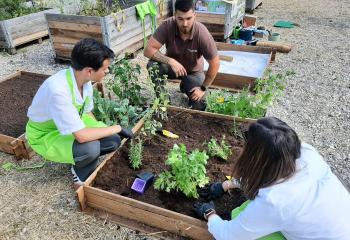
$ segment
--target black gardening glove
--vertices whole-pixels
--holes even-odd
[[[122,128],[122,129],[119,133],[119,135],[123,138],[130,138],[130,139],[134,137],[134,135],[131,129],[127,128]]]
[[[204,203],[198,202],[194,203],[193,208],[196,214],[199,218],[207,220],[207,219],[211,214],[216,213],[215,210],[215,206],[213,202],[214,201]]]
[[[214,200],[222,197],[224,194],[225,193],[221,182],[215,182],[217,183],[212,183],[207,185],[199,190],[199,195],[204,198],[208,200]]]

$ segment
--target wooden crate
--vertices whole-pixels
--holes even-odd
[[[32,157],[35,153],[34,152],[27,142],[25,137],[25,133],[22,134],[18,137],[8,136],[0,133],[0,151],[8,153],[14,155],[17,159],[21,159],[23,158],[28,159]],[[0,80],[0,82],[8,81],[9,85],[11,80],[12,79],[22,75],[26,75],[46,78],[50,76],[48,75],[47,75],[35,73],[23,71],[17,71],[17,72],[8,76],[3,79]]]
[[[225,13],[217,13],[200,11],[196,10],[196,20],[204,24],[215,39],[220,40],[228,40],[232,33],[235,26],[237,26],[239,22],[243,20],[244,15],[245,11],[245,0],[231,0],[231,3],[225,2]],[[173,0],[173,14],[175,10],[175,1],[177,0]],[[194,0],[195,5],[198,0]]]
[[[35,153],[28,143],[25,136],[25,132],[18,137],[10,136],[3,134],[0,133],[0,151],[10,154],[15,155],[16,159],[20,160],[21,159],[30,159]],[[17,72],[6,77],[0,80],[0,82],[3,82],[8,81],[10,85],[10,83],[11,79],[23,75],[33,76],[38,77],[47,78],[51,75],[40,74],[31,72],[21,71],[17,71]],[[103,97],[104,94],[103,87],[102,83],[95,83],[94,82],[93,87],[100,91]]]
[[[156,236],[160,236],[169,232],[176,235],[162,236],[167,239],[176,239],[180,236],[188,237],[193,239],[202,240],[213,239],[211,234],[207,231],[207,225],[204,221],[182,214],[162,208],[117,194],[102,190],[92,186],[92,184],[98,173],[103,167],[113,156],[115,152],[108,154],[105,159],[89,177],[85,182],[84,186],[80,186],[76,192],[79,202],[81,210],[86,213],[116,222],[121,225]],[[218,114],[211,113],[176,107],[169,107],[169,109],[180,112],[184,111],[204,116],[210,116],[214,118],[232,120],[239,122],[253,122],[256,120],[248,119],[244,119]],[[138,132],[144,123],[141,119],[133,129],[133,132]],[[123,140],[122,145],[126,142]]]
[[[47,23],[45,17],[45,13],[59,13],[59,9],[49,9],[43,11],[22,16],[6,20],[0,21],[0,48],[4,48],[11,54],[16,54],[16,47],[22,44],[35,40],[41,42],[42,38],[48,35]]]
[[[55,14],[46,14],[46,18],[48,23],[51,43],[56,55],[56,60],[70,60],[71,51],[76,43],[83,38],[93,38],[102,42],[113,50],[117,54],[121,54],[125,52],[131,53],[143,47],[143,28],[141,22],[136,15],[136,7],[131,7],[118,12],[116,18],[110,15],[104,17],[90,16]],[[158,23],[167,17],[169,13],[167,5],[170,0],[164,0],[164,5],[159,6],[157,19]],[[145,22],[146,36],[151,35],[151,18],[146,15]]]
[[[248,87],[253,90],[255,83],[256,78],[245,76],[230,74],[221,73],[219,72],[214,80],[213,84],[209,87],[213,88],[226,89],[235,92],[240,91],[244,88]],[[268,47],[251,46],[243,45],[236,45],[218,42],[216,44],[218,50],[233,51],[239,51],[255,53],[268,54],[271,56],[269,58],[271,62],[275,61],[276,49]],[[169,81],[173,82],[180,83],[180,80],[176,79],[170,79]]]

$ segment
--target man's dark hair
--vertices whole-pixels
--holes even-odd
[[[91,67],[96,71],[102,67],[104,60],[109,59],[114,59],[114,52],[109,48],[100,42],[94,39],[90,38],[86,38],[79,41],[74,47],[71,54],[72,68],[79,71],[87,67]]]
[[[274,117],[266,117],[258,120],[250,125],[246,137],[246,143],[243,151],[234,166],[233,175],[236,178],[240,180],[242,190],[243,190],[249,199],[253,200],[257,195],[260,189],[282,182],[292,177],[296,170],[296,159],[300,157],[301,151],[301,143],[295,131],[284,122]]]
[[[175,5],[175,11],[180,10],[178,11],[184,12],[188,12],[190,10],[194,10],[194,5],[193,0],[176,0]]]

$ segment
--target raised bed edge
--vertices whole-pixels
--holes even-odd
[[[140,222],[154,227],[158,229],[164,230],[178,235],[200,240],[213,239],[210,233],[208,232],[206,222],[172,211],[126,197],[93,187],[92,184],[98,173],[102,168],[113,156],[117,150],[106,156],[104,160],[95,170],[85,182],[84,186],[81,186],[77,189],[76,194],[82,211],[92,213],[96,210],[105,212],[109,215],[114,215],[123,217],[136,222]],[[167,109],[193,113],[205,116],[209,116],[222,119],[233,120],[240,122],[254,122],[257,120],[251,119],[245,119],[219,114],[199,111],[180,107],[171,106]],[[141,128],[143,124],[142,118],[133,129],[134,133],[138,132]],[[137,230],[143,231],[144,230],[136,225],[129,225],[126,227],[131,227]],[[115,220],[119,224],[123,225],[123,221]],[[122,143],[121,147],[126,143],[125,139]],[[95,214],[98,216],[101,214]]]

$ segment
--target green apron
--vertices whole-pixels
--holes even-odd
[[[241,206],[237,207],[236,208],[232,210],[231,215],[231,219],[233,219],[237,217],[240,213],[244,211],[244,210],[250,202],[250,200],[246,200]],[[286,239],[280,232],[276,232],[271,234],[265,236],[257,239],[262,240],[282,240]]]
[[[26,136],[30,145],[34,151],[46,159],[52,161],[62,163],[75,164],[72,151],[73,143],[75,139],[73,134],[61,135],[56,126],[54,122],[51,120],[44,122],[36,122],[29,120],[26,126]],[[85,97],[84,102],[81,106],[76,103],[71,72],[69,69],[66,72],[66,79],[69,86],[72,98],[72,102],[75,107],[80,114],[81,119],[84,123],[85,127],[107,127],[104,123],[96,120],[90,115],[83,112],[85,107],[90,101],[89,97]]]

